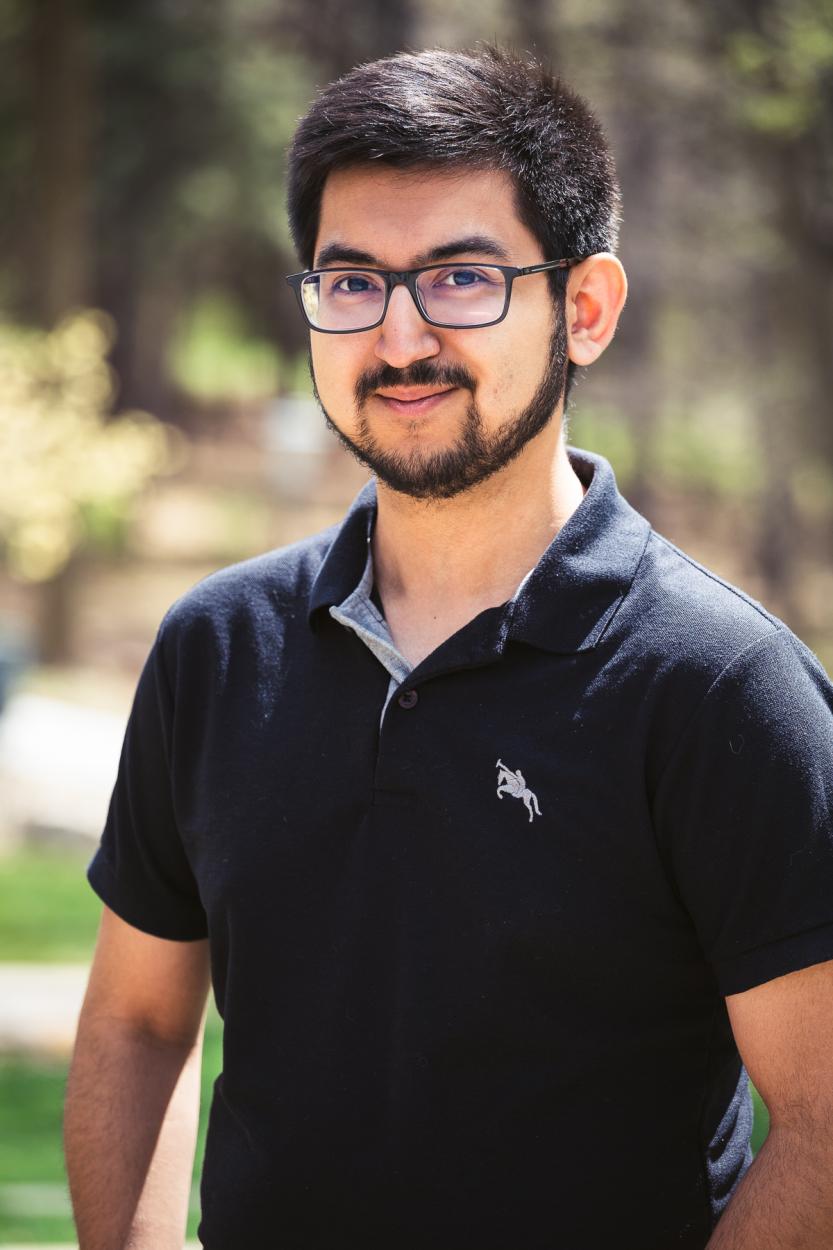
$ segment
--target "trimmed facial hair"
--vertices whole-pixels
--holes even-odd
[[[564,392],[568,359],[568,348],[563,309],[556,309],[548,362],[531,402],[490,435],[486,433],[475,397],[476,381],[464,366],[438,364],[429,359],[419,360],[401,371],[386,364],[361,374],[354,390],[359,421],[354,439],[348,438],[325,409],[317,389],[310,359],[314,394],[328,426],[348,451],[386,486],[415,499],[430,501],[449,499],[479,484],[511,463],[526,445],[547,426]],[[453,446],[433,453],[387,451],[379,446],[370,431],[366,410],[367,399],[378,389],[430,385],[468,389],[471,397],[461,432]]]

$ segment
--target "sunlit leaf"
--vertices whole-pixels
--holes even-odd
[[[112,547],[128,522],[132,504],[150,478],[183,463],[183,436],[174,437],[169,427],[145,413],[129,413],[109,417],[115,381],[105,358],[116,333],[111,318],[94,311],[80,311],[64,319],[51,333],[0,324],[0,535],[0,550],[10,573],[23,580],[37,582],[57,576],[79,546],[103,542]]]

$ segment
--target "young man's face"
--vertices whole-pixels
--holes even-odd
[[[505,320],[489,327],[446,329],[427,324],[404,285],[393,289],[384,322],[375,329],[347,334],[311,333],[311,357],[316,390],[327,419],[343,441],[386,485],[417,498],[448,498],[478,483],[510,463],[548,425],[562,398],[568,345],[562,316],[556,317],[546,273],[516,279]],[[314,264],[330,268],[360,264],[401,271],[440,260],[503,263],[522,267],[550,259],[517,216],[512,181],[500,171],[406,171],[366,166],[332,173],[325,184]],[[460,250],[449,254],[448,245],[460,242]]]

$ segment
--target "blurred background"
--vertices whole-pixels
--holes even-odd
[[[617,157],[625,201],[620,253],[630,278],[630,298],[614,345],[574,389],[570,441],[609,456],[625,494],[667,537],[774,609],[833,669],[833,0],[629,0],[481,0],[477,6],[442,0],[173,0],[0,0],[0,1113],[0,1244],[72,1241],[60,1150],[60,1109],[68,1052],[99,911],[82,875],[101,828],[135,681],[162,614],[173,599],[213,569],[319,529],[339,517],[365,476],[326,432],[310,395],[304,330],[282,275],[296,269],[283,209],[285,149],[294,126],[318,87],[356,63],[405,48],[464,47],[492,37],[545,58],[596,106]],[[220,1024],[209,1017],[205,1087],[219,1070]],[[760,1104],[756,1140],[767,1130]]]

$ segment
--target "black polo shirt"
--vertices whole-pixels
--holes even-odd
[[[571,451],[587,495],[511,603],[483,612],[414,668],[379,720],[390,677],[365,644],[328,614],[360,582],[375,510],[373,486],[362,491],[341,528],[212,575],[168,612],[139,684],[106,828],[89,879],[104,901],[130,924],[167,939],[210,938],[215,998],[225,1022],[223,1072],[215,1088],[203,1178],[201,1240],[211,1250],[273,1246],[293,1250],[701,1250],[749,1157],[750,1102],[722,997],[833,955],[833,692],[818,662],[781,622],[668,544],[622,499],[604,459]]]

